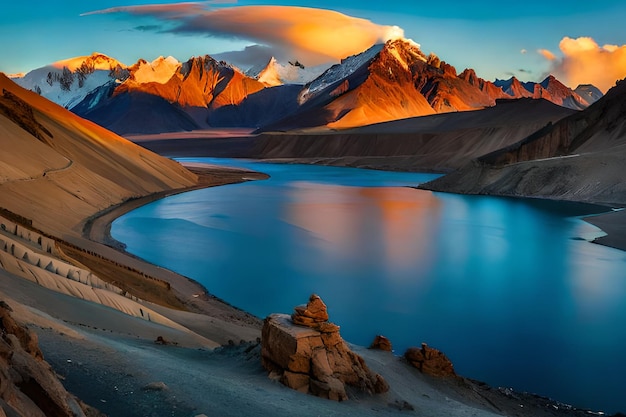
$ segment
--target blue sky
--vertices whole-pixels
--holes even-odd
[[[626,1],[550,1],[500,2],[485,0],[471,2],[451,0],[439,2],[399,1],[288,1],[268,1],[240,0],[234,3],[206,7],[231,7],[265,4],[303,6],[329,9],[368,20],[380,25],[397,25],[404,29],[405,36],[418,42],[426,53],[433,52],[456,67],[459,72],[466,67],[475,68],[479,76],[488,79],[509,78],[512,74],[523,80],[538,81],[553,69],[554,64],[536,51],[543,49],[551,51],[559,61],[563,54],[558,45],[563,38],[591,37],[600,45],[609,44],[619,46],[626,45],[626,30],[622,29],[626,18]],[[151,60],[161,55],[186,60],[191,56],[239,50],[256,42],[252,39],[236,38],[232,35],[217,37],[204,34],[185,34],[165,33],[155,28],[162,23],[150,17],[121,13],[80,15],[88,12],[120,6],[169,3],[165,1],[126,0],[86,1],[73,0],[57,2],[25,0],[4,5],[0,20],[0,71],[8,73],[24,72],[61,59],[98,52],[104,53],[130,65],[140,58]]]

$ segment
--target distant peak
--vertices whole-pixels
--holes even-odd
[[[404,69],[408,71],[411,64],[417,60],[424,62],[429,62],[430,57],[427,58],[424,53],[420,50],[419,45],[407,39],[402,38],[388,41],[384,44],[383,48],[388,54],[392,56],[401,64]]]
[[[274,57],[271,57],[266,66],[259,74],[257,79],[261,82],[267,86],[277,86],[283,84],[283,82],[279,73],[278,62]]]
[[[88,56],[79,56],[55,62],[51,66],[58,69],[68,68],[70,71],[74,71],[85,64],[99,70],[107,70],[118,65],[124,67],[124,65],[115,59],[98,52],[94,52]]]
[[[160,56],[159,57],[152,61],[152,65],[157,65],[164,62],[172,65],[176,65],[180,63],[177,59],[171,56],[166,57]]]
[[[549,74],[540,84],[545,88],[547,88],[549,84],[557,82],[560,83],[552,74]]]
[[[398,38],[389,40],[384,44],[388,48],[397,48],[416,49],[421,51],[421,45],[411,39],[403,38]]]

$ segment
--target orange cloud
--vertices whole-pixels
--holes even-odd
[[[376,43],[403,37],[403,30],[396,26],[379,25],[368,20],[346,15],[335,11],[313,8],[286,6],[247,6],[207,9],[203,3],[180,3],[172,5],[128,6],[87,13],[89,14],[122,13],[144,16],[150,16],[174,26],[166,30],[173,33],[205,35],[249,39],[268,46],[280,48],[307,65],[315,65],[338,60],[363,51]]]
[[[556,56],[550,51],[546,49],[541,49],[537,51],[539,52],[538,53],[545,57],[547,59],[551,61],[554,61],[556,58]]]
[[[594,39],[587,37],[581,37],[574,39],[565,36],[558,45],[564,57],[559,59],[553,58],[552,73],[573,88],[580,84],[591,83],[604,92],[615,85],[616,81],[626,77],[626,46],[609,45],[599,46]],[[550,59],[548,54],[541,54]]]

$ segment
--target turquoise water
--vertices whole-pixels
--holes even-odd
[[[173,196],[140,208],[116,220],[111,228],[113,237],[126,244],[129,252],[195,279],[205,285],[211,293],[262,318],[273,312],[291,312],[296,304],[305,303],[311,293],[317,293],[328,303],[331,320],[341,326],[342,336],[351,343],[367,346],[377,333],[391,338],[396,354],[424,342],[447,353],[459,374],[493,384],[538,393],[573,405],[607,412],[626,411],[626,331],[626,253],[586,242],[600,231],[575,217],[594,212],[589,206],[516,199],[434,193],[403,187],[427,181],[437,175],[388,172],[304,165],[280,165],[241,161],[201,159],[215,164],[243,166],[270,174],[270,179],[195,191]]]

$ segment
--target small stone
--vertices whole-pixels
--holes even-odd
[[[348,399],[345,389],[345,385],[337,378],[329,378],[325,381],[311,380],[310,388],[312,393],[318,397],[330,399],[336,401],[343,401]]]
[[[377,335],[370,346],[370,349],[374,349],[379,350],[391,352],[392,350],[392,345],[390,340],[384,336],[380,335]]]
[[[323,323],[321,323],[317,326],[316,330],[320,331],[322,333],[334,333],[339,332],[340,328],[336,324],[327,322]]]
[[[421,348],[413,347],[408,348],[404,355],[406,360],[413,366],[420,370],[422,373],[433,376],[439,377],[456,376],[452,363],[442,352],[436,349],[428,347],[424,342]]]
[[[159,381],[160,382],[153,382],[148,384],[143,387],[143,390],[148,391],[165,391],[169,389],[167,385],[163,382]]]
[[[301,392],[307,393],[309,389],[310,378],[307,374],[297,373],[285,371],[281,379],[281,383],[288,387]]]
[[[156,344],[165,345],[169,344],[169,343],[166,339],[161,336],[158,336],[155,341]]]

